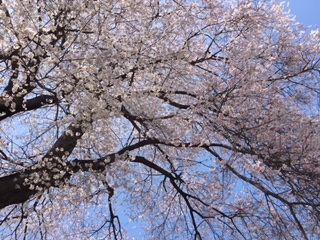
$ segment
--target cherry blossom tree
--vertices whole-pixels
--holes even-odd
[[[82,0],[0,0],[0,67],[1,81],[0,110],[0,239],[131,239],[132,230],[125,227],[125,217],[144,228],[144,239],[316,239],[320,232],[320,123],[319,110],[320,32],[307,30],[284,11],[284,4],[271,0]]]

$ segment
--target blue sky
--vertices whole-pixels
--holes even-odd
[[[291,9],[291,13],[296,16],[296,20],[302,23],[307,26],[313,25],[312,26],[313,28],[320,27],[320,0],[287,0],[285,1],[290,2],[289,8]]]

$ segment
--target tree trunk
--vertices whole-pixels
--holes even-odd
[[[16,173],[11,175],[0,178],[0,209],[1,209],[9,205],[15,204],[22,203],[29,199],[30,199],[30,197],[36,193],[36,190],[33,190],[29,189],[29,186],[23,184],[25,179],[25,177],[23,177],[21,173]]]

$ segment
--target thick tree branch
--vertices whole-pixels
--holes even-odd
[[[38,191],[29,189],[29,187],[24,185],[24,181],[25,179],[22,175],[21,173],[16,173],[11,175],[3,177],[0,178],[0,209],[1,209],[7,206],[14,204],[22,203],[26,201],[33,195]]]
[[[12,116],[18,113],[26,111],[35,110],[47,105],[56,103],[56,99],[54,96],[48,95],[42,95],[26,100],[22,98],[14,98],[12,101],[6,102],[4,98],[0,99],[0,121]]]
[[[6,176],[0,178],[0,209],[13,204],[23,203],[29,199],[35,194],[47,189],[52,186],[59,186],[63,180],[70,177],[70,175],[66,170],[66,163],[65,161],[72,152],[81,136],[84,134],[80,123],[72,123],[58,139],[53,146],[42,159],[35,165],[23,171]]]

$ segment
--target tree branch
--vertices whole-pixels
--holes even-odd
[[[84,134],[80,123],[74,123],[69,125],[69,126],[65,131],[58,139],[53,146],[42,159],[35,165],[23,171],[6,176],[0,178],[0,209],[13,204],[23,203],[37,193],[40,193],[44,190],[52,186],[58,186],[66,179],[70,178],[70,174],[66,170],[66,163],[65,161],[72,152],[81,136]]]
[[[42,95],[29,99],[25,100],[22,98],[15,98],[10,102],[7,103],[4,99],[0,99],[0,112],[1,116],[0,117],[0,121],[12,116],[18,113],[26,111],[35,110],[49,104],[53,104],[57,102],[56,98],[54,96],[48,95]],[[11,107],[11,104],[15,105],[13,106],[15,107]]]

